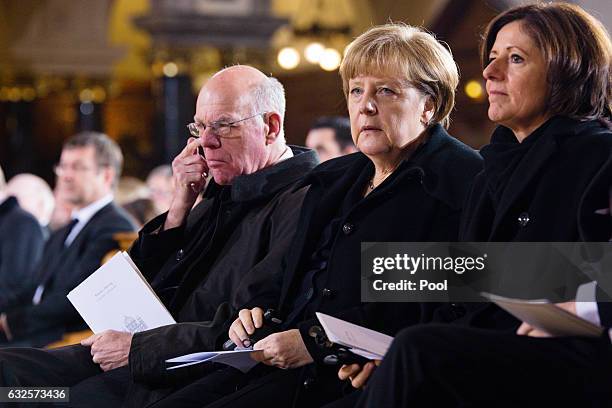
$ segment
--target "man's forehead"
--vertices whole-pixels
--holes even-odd
[[[95,150],[93,146],[89,145],[83,146],[73,146],[62,149],[61,156],[62,159],[66,158],[75,159],[89,160],[95,157]]]
[[[207,92],[203,90],[198,98],[196,109],[196,117],[199,118],[202,116],[232,116],[242,114],[248,99],[243,95],[231,95],[226,93],[212,92]]]

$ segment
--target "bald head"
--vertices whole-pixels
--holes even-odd
[[[49,222],[51,215],[53,211],[55,202],[53,194],[48,184],[41,178],[32,174],[25,173],[14,176],[8,183],[6,190],[7,194],[12,195],[16,197],[21,207],[35,216],[41,225],[46,226]]]
[[[200,142],[212,175],[218,184],[230,184],[237,175],[249,174],[276,163],[287,149],[283,133],[283,121],[285,109],[284,89],[278,80],[267,76],[253,67],[239,65],[224,69],[215,74],[204,86],[199,93],[196,108],[195,121],[200,129]]]
[[[248,90],[254,89],[255,87],[260,86],[266,82],[268,78],[260,71],[252,67],[243,65],[239,65],[226,68],[213,75],[204,87],[210,90],[218,90],[219,86],[242,97],[248,96]]]
[[[201,101],[199,99],[205,97],[211,99],[213,97],[237,101],[241,105],[248,105],[258,112],[272,112],[277,113],[280,117],[281,123],[280,136],[284,137],[282,125],[284,122],[284,117],[286,108],[285,93],[282,84],[275,78],[267,76],[260,71],[250,66],[242,65],[236,65],[224,69],[214,74],[206,84],[202,88],[198,97],[198,105]],[[225,102],[211,100],[209,102],[213,103]]]

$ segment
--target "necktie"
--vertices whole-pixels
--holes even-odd
[[[46,283],[49,277],[47,272],[42,278],[42,282],[38,286],[36,289],[31,302],[35,305],[39,304],[42,298]],[[78,219],[74,218],[64,227],[65,231],[63,231],[63,239],[62,241],[65,249],[68,245],[66,245],[66,241],[71,232],[76,224],[78,223]],[[61,253],[57,253],[56,256],[61,256]]]
[[[69,224],[66,225],[66,230],[64,236],[63,242],[65,247],[69,246],[66,241],[75,226],[78,222],[78,218],[75,218],[71,220]]]

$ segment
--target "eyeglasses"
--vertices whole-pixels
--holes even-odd
[[[216,135],[222,137],[227,136],[231,132],[231,128],[235,126],[236,124],[261,115],[264,115],[268,112],[262,112],[242,119],[231,122],[214,122],[207,124],[201,122],[191,123],[187,125],[187,127],[191,135],[195,137],[200,137],[207,130],[205,129],[209,129]]]
[[[58,176],[64,174],[68,171],[79,173],[84,173],[89,171],[96,170],[96,168],[83,165],[78,163],[72,164],[59,163],[53,166],[54,173]]]

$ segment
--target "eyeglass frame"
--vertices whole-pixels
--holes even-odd
[[[61,162],[53,165],[53,171],[56,176],[59,176],[66,173],[66,171],[70,171],[76,173],[84,173],[92,171],[100,171],[104,167],[111,167],[107,164],[99,164],[93,167],[82,165],[78,163],[74,164],[74,163],[69,165]]]
[[[258,116],[263,116],[270,112],[261,112],[245,118],[230,122],[226,123],[221,121],[213,122],[208,124],[201,122],[193,122],[186,125],[191,136],[198,138],[201,138],[201,133],[205,132],[207,128],[211,128],[212,132],[220,137],[227,136],[235,124],[254,118]],[[203,125],[202,131],[198,128],[198,125]],[[223,128],[227,128],[227,131],[219,132]]]

